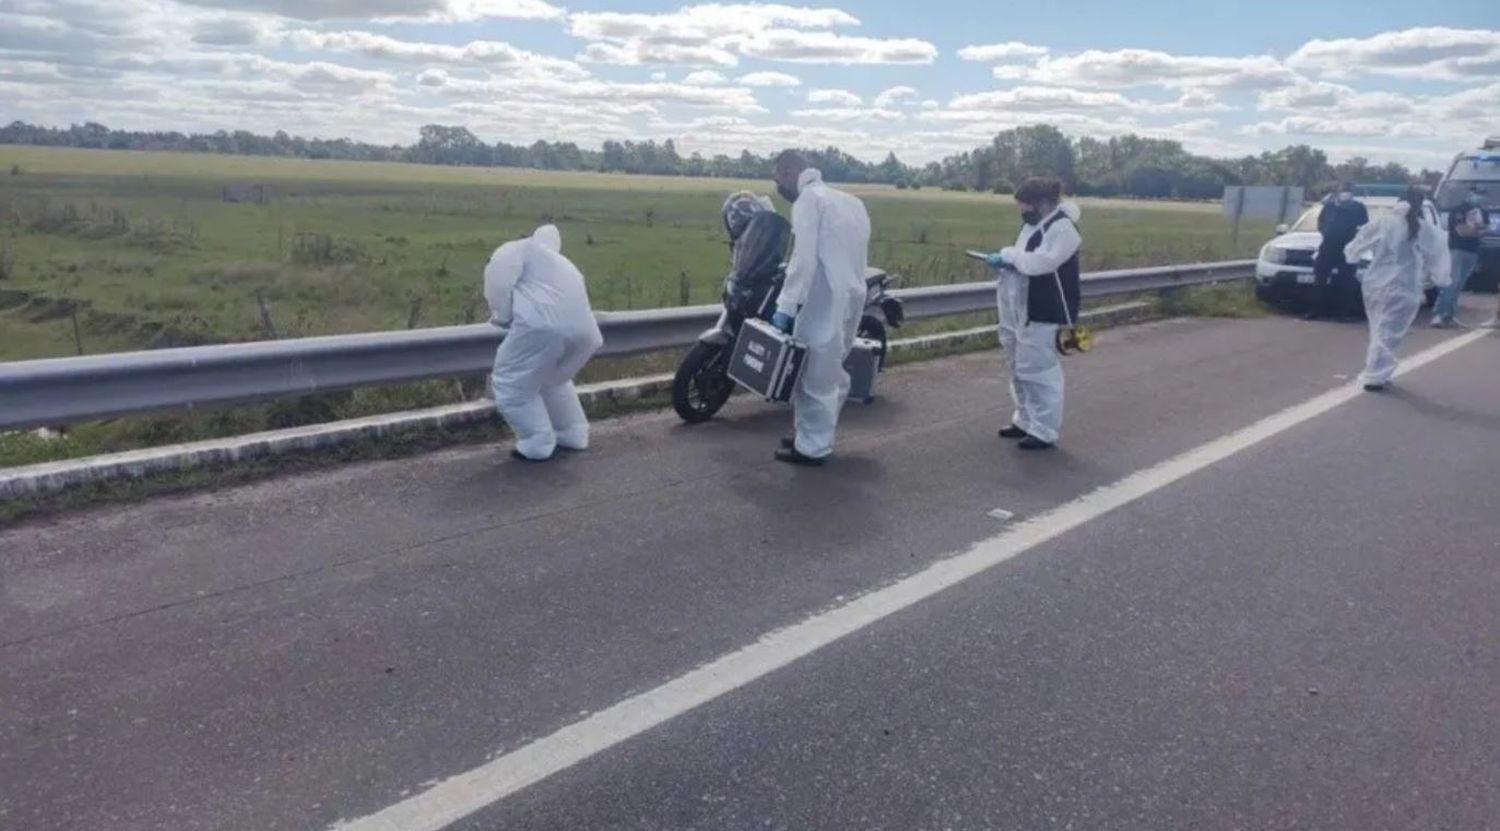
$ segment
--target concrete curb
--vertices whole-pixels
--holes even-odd
[[[0,471],[0,501],[61,492],[84,485],[210,468],[217,468],[301,452],[316,451],[399,434],[472,426],[496,419],[493,402],[483,400],[281,430],[25,466]],[[586,408],[633,401],[670,392],[673,376],[666,374],[579,386],[579,394]],[[996,335],[993,325],[894,341],[890,345],[893,353],[994,343]],[[1153,304],[1138,302],[1108,307],[1083,314],[1084,320],[1096,327],[1116,326],[1150,317]]]

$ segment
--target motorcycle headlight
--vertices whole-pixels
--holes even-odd
[[[1272,245],[1268,245],[1262,248],[1260,257],[1265,262],[1278,265],[1285,264],[1287,260],[1287,250],[1281,247]]]

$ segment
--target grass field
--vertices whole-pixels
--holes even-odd
[[[585,273],[597,309],[647,308],[716,301],[728,256],[718,210],[725,194],[738,188],[770,192],[769,182],[760,182],[183,154],[0,147],[0,361],[180,345],[451,324],[487,318],[479,290],[482,267],[495,246],[551,221],[564,232],[564,251]],[[875,224],[870,261],[915,285],[982,279],[983,268],[961,256],[965,248],[994,248],[1012,241],[1019,220],[1009,197],[872,187],[851,188],[865,198]],[[1230,251],[1230,232],[1216,205],[1082,200],[1085,270],[1250,256],[1269,233],[1269,227],[1245,227],[1239,251]],[[361,393],[332,407],[273,419],[263,407],[229,415],[159,419],[153,435],[117,427],[95,450],[362,412],[442,398],[453,384],[408,388],[398,396]],[[224,185],[264,185],[265,203],[225,203]]]

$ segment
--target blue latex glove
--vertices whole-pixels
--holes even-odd
[[[1009,266],[1002,253],[997,251],[987,255],[985,261],[990,267],[998,269]]]
[[[781,331],[789,334],[792,330],[795,318],[791,315],[778,311],[774,313],[771,321],[773,326]]]

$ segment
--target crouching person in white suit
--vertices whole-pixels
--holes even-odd
[[[495,359],[492,384],[496,407],[516,437],[514,458],[538,462],[550,460],[557,448],[583,451],[589,443],[589,424],[571,380],[604,342],[591,309],[583,275],[560,251],[560,234],[553,225],[544,225],[529,238],[506,243],[494,252],[484,272],[485,297],[492,311],[491,323],[507,330]]]

